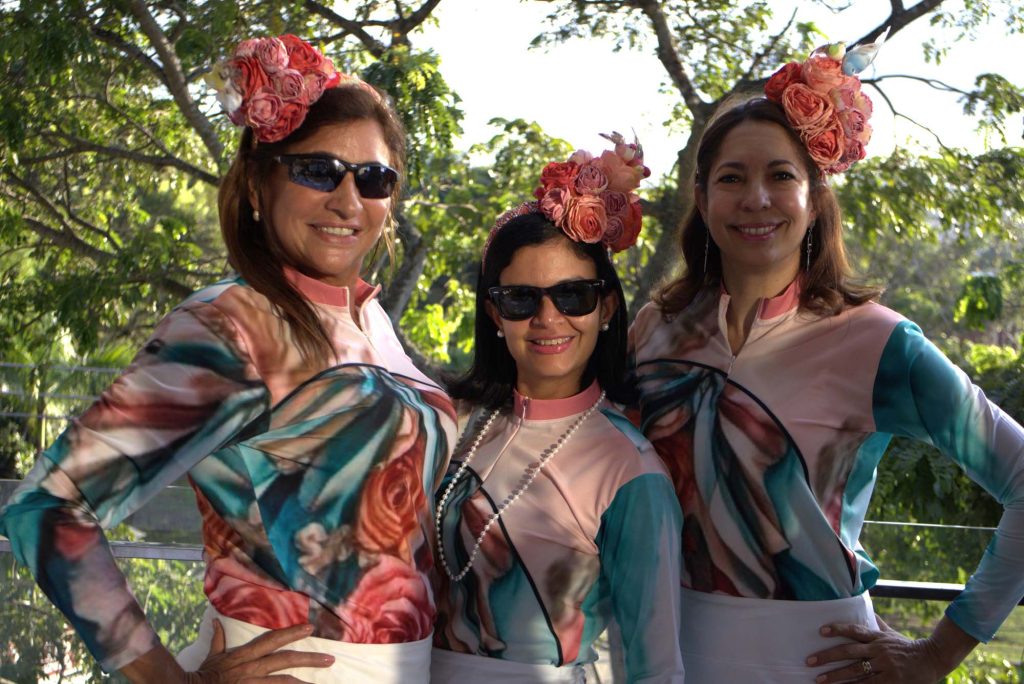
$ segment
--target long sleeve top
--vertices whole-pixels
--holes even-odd
[[[514,504],[507,507],[485,536],[469,573],[460,582],[452,582],[439,570],[438,615],[434,646],[447,650],[525,663],[565,666],[596,660],[592,645],[613,615],[621,628],[629,682],[683,682],[679,645],[678,592],[680,512],[670,481],[649,442],[607,401],[603,401],[547,464]],[[457,482],[441,512],[444,555],[454,575],[464,568],[478,535],[502,501],[520,486],[527,469],[600,398],[597,384],[568,399],[538,400],[515,395],[512,409],[504,409],[490,427],[468,469]],[[442,493],[467,452],[461,448],[452,463]],[[469,422],[479,431],[482,410]]]
[[[871,302],[823,317],[798,310],[799,282],[794,282],[782,295],[762,301],[744,346],[734,356],[725,335],[729,294],[705,291],[686,309],[668,320],[653,303],[643,307],[630,332],[630,345],[639,385],[641,425],[670,470],[684,513],[684,585],[695,590],[766,599],[823,600],[857,595],[873,587],[879,573],[858,541],[880,461],[893,434],[909,437],[937,446],[1004,506],[1004,514],[980,565],[946,613],[957,625],[979,640],[989,640],[1024,593],[1024,429],[986,399],[980,389],[925,338],[918,327],[886,307]]]
[[[303,360],[289,329],[268,299],[238,279],[222,282],[191,295],[159,324],[149,341],[115,382],[43,453],[0,517],[0,532],[8,536],[18,561],[28,566],[47,595],[63,611],[105,670],[119,669],[159,643],[116,566],[101,529],[117,524],[169,483],[188,473],[202,516],[206,566],[204,589],[212,605],[222,614],[271,629],[312,622],[316,636],[358,643],[403,643],[428,637],[435,615],[430,583],[432,522],[429,497],[445,467],[455,432],[455,411],[445,393],[411,365],[371,287],[361,281],[353,294],[288,270],[285,274],[313,305],[329,335],[335,358],[323,368],[312,368]]]

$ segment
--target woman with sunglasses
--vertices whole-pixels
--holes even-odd
[[[245,41],[217,72],[222,101],[232,121],[245,126],[236,157],[220,188],[219,210],[229,260],[239,274],[194,294],[165,318],[125,373],[47,450],[0,519],[0,530],[107,671],[119,670],[133,682],[327,681],[426,682],[435,610],[427,575],[432,566],[430,497],[446,464],[455,428],[454,409],[445,394],[410,363],[376,297],[378,290],[358,278],[365,258],[387,234],[404,156],[404,134],[396,115],[374,88],[335,71],[330,61],[294,35]],[[188,474],[202,515],[206,568],[204,587],[209,603],[198,645],[182,655],[183,669],[160,643],[115,565],[101,529],[118,523],[166,485]],[[213,656],[200,665],[210,643]]]
[[[725,109],[706,128],[697,152],[693,210],[682,227],[683,275],[670,283],[638,315],[630,335],[639,385],[642,427],[671,471],[684,514],[683,658],[690,684],[727,682],[919,684],[941,682],[980,640],[988,640],[1024,594],[1024,429],[994,405],[910,321],[873,301],[879,290],[852,282],[844,250],[840,210],[827,180],[864,156],[871,107],[839,44],[815,51],[804,63],[789,63],[768,80],[765,95]],[[876,468],[894,434],[934,444],[1002,502],[1006,511],[978,569],[928,637],[911,641],[875,618],[868,593],[880,574],[858,541],[875,482]]]
[[[622,631],[628,682],[683,682],[677,637],[680,514],[670,482],[651,447],[611,403],[629,398],[623,379],[626,319],[622,289],[607,252],[633,246],[640,228],[640,204],[633,191],[646,173],[639,147],[616,138],[616,149],[596,158],[578,151],[565,163],[549,164],[542,173],[537,202],[526,203],[498,218],[485,247],[478,279],[474,358],[469,372],[448,389],[475,409],[437,497],[438,614],[431,682],[582,682],[584,665],[597,658],[592,645],[613,616]]]

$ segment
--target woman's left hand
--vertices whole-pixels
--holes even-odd
[[[836,623],[823,626],[820,633],[826,637],[844,637],[854,641],[813,653],[806,661],[809,666],[819,666],[834,662],[855,661],[844,666],[817,676],[817,684],[864,681],[873,684],[934,684],[941,681],[963,659],[939,649],[936,633],[927,638],[913,640],[890,628],[881,618],[877,618],[880,629],[874,630],[858,624]],[[950,664],[951,656],[956,659]]]

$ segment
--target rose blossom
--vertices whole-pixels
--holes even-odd
[[[547,191],[540,200],[539,207],[542,213],[553,223],[558,227],[562,227],[568,204],[572,195],[570,191],[566,188],[555,187]]]
[[[629,192],[638,187],[641,181],[645,176],[645,167],[632,165],[628,163],[612,151],[607,150],[593,163],[604,172],[608,179],[607,189],[611,191]]]
[[[804,138],[809,154],[819,167],[830,173],[835,173],[831,169],[842,157],[846,147],[846,141],[838,121],[833,121],[833,125],[812,137],[808,136]]]
[[[814,90],[825,93],[843,84],[847,77],[843,74],[840,62],[823,55],[818,55],[810,58],[803,64],[801,74],[806,85]]]
[[[265,142],[276,142],[285,138],[301,125],[308,111],[308,107],[302,103],[294,102],[282,102],[277,119],[272,125],[264,127],[256,132],[259,139]]]
[[[590,163],[593,159],[593,155],[589,152],[585,150],[576,150],[569,158],[567,161],[582,166]]]
[[[268,85],[251,94],[247,109],[247,124],[254,128],[264,128],[272,126],[276,121],[283,103],[280,98]]]
[[[341,621],[346,625],[345,641],[352,643],[406,643],[427,638],[433,628],[435,610],[426,581],[415,569],[393,557],[385,555],[362,577],[340,612]]]
[[[617,217],[622,223],[622,233],[618,239],[610,240],[607,232],[604,242],[615,252],[620,252],[634,245],[639,235],[642,224],[642,209],[638,195],[630,193],[627,206],[625,212]]]
[[[579,165],[571,161],[566,162],[552,162],[547,164],[543,169],[541,173],[540,180],[541,185],[545,191],[549,190],[553,187],[570,187],[574,181],[579,169]]]
[[[811,138],[818,135],[836,123],[835,116],[835,110],[830,100],[802,84],[794,84],[783,93],[781,102],[789,120],[797,130]]]
[[[306,82],[302,74],[297,70],[289,68],[282,70],[275,75],[274,80],[274,87],[277,93],[283,100],[294,101],[299,101],[307,105],[310,103],[305,99],[306,87]]]
[[[273,74],[282,69],[286,68],[289,63],[288,55],[284,43],[275,38],[261,40],[255,47],[252,58],[258,60],[268,74]]]
[[[784,90],[791,84],[799,81],[801,70],[800,64],[792,62],[785,65],[772,75],[769,79],[765,87],[765,93],[767,98],[773,101],[780,101]]]
[[[421,436],[408,451],[387,463],[378,465],[371,470],[364,485],[360,501],[355,532],[356,543],[365,550],[375,553],[390,553],[398,555],[407,561],[411,559],[409,539],[420,526],[420,514],[425,511],[427,505],[422,483],[422,461],[423,445]]]
[[[610,248],[612,245],[622,240],[624,232],[624,225],[622,219],[618,216],[608,216],[606,229],[602,238],[601,242]]]
[[[575,186],[576,192],[580,194],[599,195],[607,189],[608,183],[608,179],[601,169],[593,164],[587,164],[579,169],[575,179]]]
[[[257,59],[250,57],[232,60],[231,67],[231,80],[238,85],[244,97],[252,97],[257,91],[270,86],[270,78]]]
[[[606,191],[600,195],[605,205],[606,213],[609,216],[627,216],[629,209],[629,197],[626,193],[617,191]]]
[[[248,39],[241,42],[235,50],[234,57],[238,58],[249,57],[255,53],[256,48],[263,39]]]
[[[582,195],[582,196],[570,198],[567,209],[563,229],[570,238],[579,242],[595,243],[600,241],[603,235],[607,219],[603,201],[599,197],[591,195]]]
[[[281,35],[281,40],[286,49],[289,67],[300,71],[315,70],[320,69],[322,64],[329,61],[307,42],[292,34]]]

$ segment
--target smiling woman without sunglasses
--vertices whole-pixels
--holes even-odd
[[[841,172],[864,156],[871,105],[838,44],[815,51],[805,63],[788,63],[767,82],[766,96],[726,109],[705,129],[696,157],[695,207],[681,231],[686,270],[639,313],[630,335],[639,383],[642,426],[672,473],[684,514],[683,649],[688,682],[921,684],[941,681],[979,641],[990,638],[1024,593],[1024,430],[992,403],[909,320],[872,301],[879,291],[851,283],[842,241],[842,218],[826,175]],[[879,573],[858,541],[874,484],[876,468],[893,434],[933,443],[1004,504],[1005,513],[979,568],[927,639],[909,640],[875,619],[868,594]]]
[[[41,458],[0,519],[0,529],[106,670],[119,670],[134,682],[364,682],[406,684],[427,681],[434,605],[427,577],[432,563],[429,496],[445,466],[455,429],[454,410],[446,395],[411,364],[371,286],[358,278],[366,255],[387,235],[404,157],[404,132],[380,92],[335,70],[331,62],[294,35],[244,41],[218,73],[221,99],[231,120],[246,127],[219,196],[221,228],[235,276],[194,294],[164,319],[127,371]],[[197,643],[175,661],[159,642],[113,560],[100,528],[117,524],[165,486],[187,473],[203,517],[208,606]]]
[[[438,497],[436,514],[440,588],[431,682],[486,682],[490,683],[583,682],[583,665],[596,659],[592,643],[613,616],[622,630],[628,681],[683,682],[678,640],[679,511],[671,484],[651,447],[609,401],[629,398],[623,378],[626,325],[622,289],[607,252],[633,246],[640,228],[639,199],[632,193],[645,173],[639,148],[616,137],[616,148],[595,159],[579,151],[566,163],[549,164],[541,175],[540,201],[522,205],[498,219],[485,248],[477,286],[475,353],[471,370],[449,389],[475,409]]]

